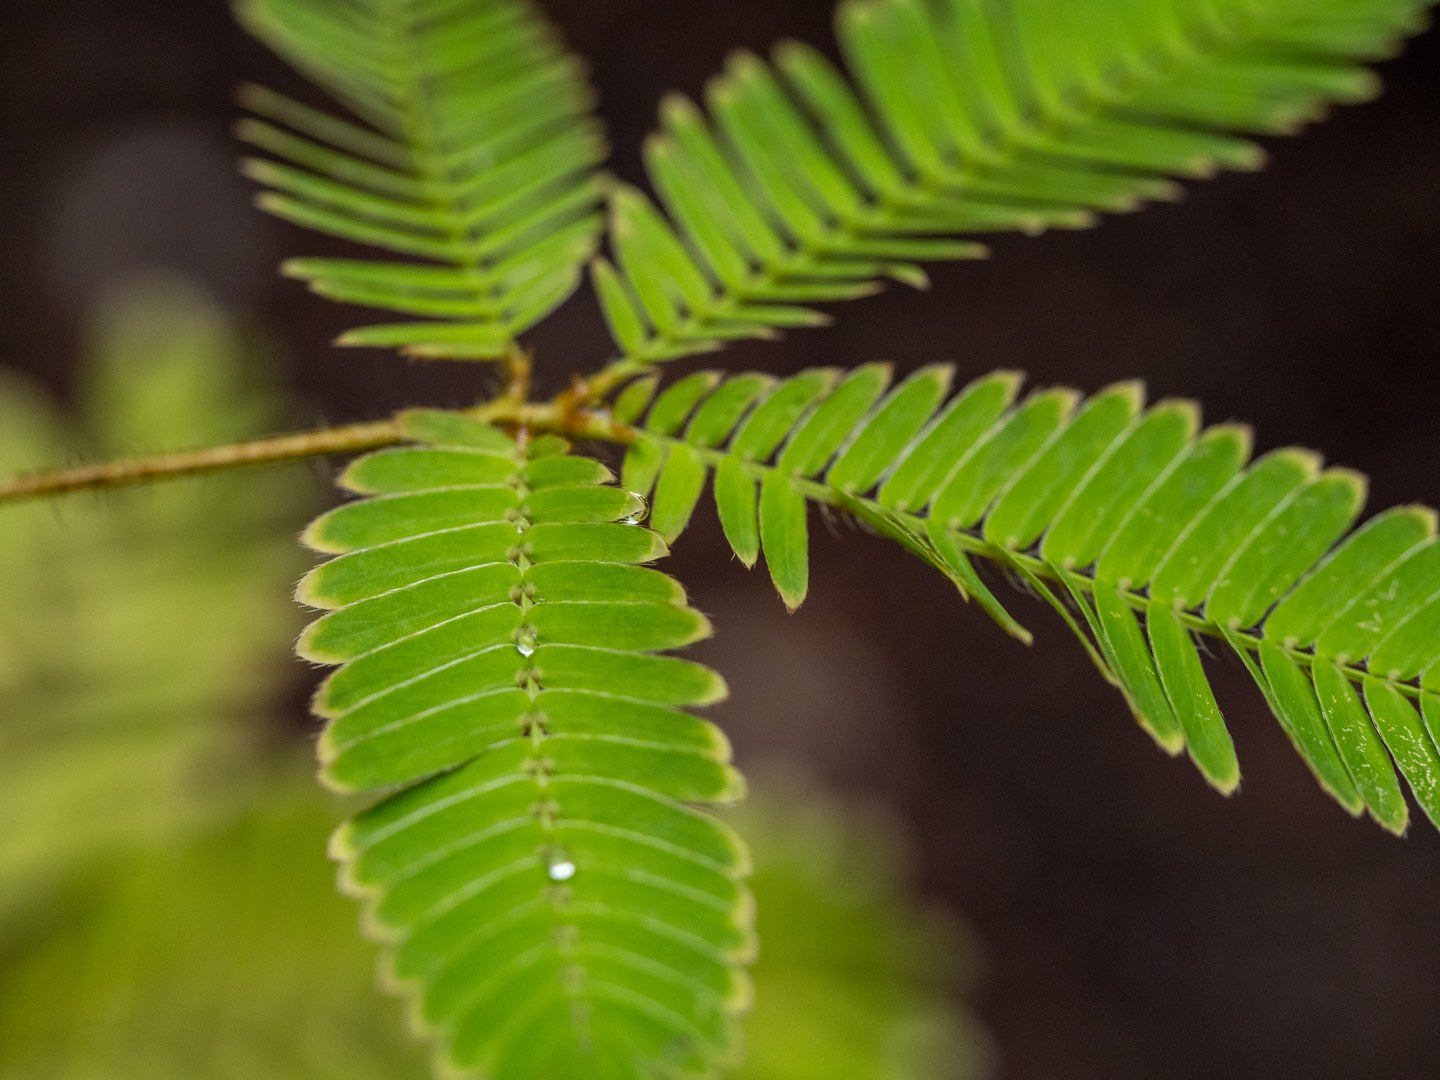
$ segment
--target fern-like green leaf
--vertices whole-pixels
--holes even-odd
[[[494,429],[453,414],[419,412],[405,420],[415,446],[364,457],[345,472],[344,486],[368,496],[321,517],[305,535],[312,547],[338,555],[305,578],[299,597],[331,610],[301,638],[302,656],[343,667],[324,683],[314,707],[329,722],[320,746],[325,778],[338,789],[387,793],[338,832],[334,847],[349,885],[368,901],[368,921],[388,947],[390,979],[413,997],[417,1022],[439,1036],[447,1063],[465,1075],[554,1078],[704,1076],[730,1052],[732,1020],[750,994],[742,970],[754,947],[744,848],[732,831],[689,805],[734,802],[744,789],[719,730],[681,710],[722,698],[725,684],[706,667],[661,653],[706,637],[711,629],[672,579],[643,565],[667,553],[663,539],[635,521],[644,506],[636,495],[608,484],[608,470],[552,437],[514,441]]]
[[[945,402],[953,372],[947,365],[922,369],[888,392],[887,367],[872,364],[841,379],[830,369],[813,370],[772,386],[745,375],[719,385],[705,372],[677,382],[655,399],[626,458],[625,481],[642,495],[654,491],[653,517],[673,541],[698,499],[697,467],[713,471],[718,514],[735,551],[748,565],[763,551],[781,595],[792,608],[805,593],[804,499],[839,506],[934,564],[1013,635],[1029,638],[980,580],[970,559],[982,555],[1023,578],[1063,616],[1157,742],[1173,755],[1186,749],[1205,777],[1226,794],[1240,783],[1236,753],[1196,651],[1195,632],[1223,639],[1241,657],[1286,732],[1325,790],[1352,813],[1367,811],[1388,830],[1403,832],[1409,818],[1392,760],[1427,816],[1440,824],[1440,550],[1434,511],[1413,505],[1385,511],[1350,533],[1365,501],[1366,480],[1346,468],[1323,468],[1318,454],[1290,447],[1251,459],[1249,429],[1231,424],[1202,429],[1196,405],[1171,399],[1146,407],[1139,384],[1121,383],[1087,399],[1067,389],[1042,389],[1016,403],[1019,378],[1005,371],[980,378]]]
[[[636,190],[622,189],[612,199],[612,242],[620,273],[602,260],[594,277],[616,340],[634,361],[651,362],[713,349],[729,338],[767,337],[779,329],[825,321],[809,304],[864,296],[886,277],[923,285],[920,261],[977,257],[984,249],[955,237],[981,232],[1086,227],[1096,212],[1127,210],[1180,193],[1173,179],[1260,166],[1264,153],[1243,135],[1286,133],[1319,116],[1329,104],[1369,99],[1379,84],[1357,61],[1381,59],[1424,23],[1425,0],[1184,0],[845,0],[839,8],[837,35],[854,83],[815,50],[791,42],[777,47],[770,64],[749,53],[737,54],[707,90],[708,116],[692,101],[672,95],[662,108],[662,130],[646,145],[646,164],[669,219]]]
[[[580,62],[566,54],[528,0],[239,0],[240,17],[251,30],[342,101],[357,120],[335,117],[269,91],[248,88],[243,101],[256,117],[241,124],[240,137],[273,157],[246,162],[248,174],[269,189],[259,200],[264,209],[303,226],[422,261],[299,259],[286,264],[287,273],[307,281],[316,292],[338,300],[418,317],[421,321],[356,329],[340,339],[342,345],[399,347],[415,356],[480,360],[503,356],[519,336],[572,293],[600,232],[601,181],[593,170],[607,153],[603,134],[589,113],[593,101]]]

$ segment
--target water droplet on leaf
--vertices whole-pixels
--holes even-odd
[[[534,654],[538,646],[538,635],[531,628],[525,628],[517,632],[515,639],[515,647],[522,657],[528,658]]]
[[[620,524],[631,525],[640,525],[648,515],[649,507],[647,500],[640,494],[627,489],[626,493],[632,496],[638,501],[639,505],[635,511],[620,520]]]

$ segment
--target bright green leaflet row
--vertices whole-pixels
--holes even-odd
[[[1119,212],[1180,195],[1175,180],[1262,165],[1263,149],[1243,136],[1293,132],[1333,104],[1366,100],[1379,90],[1375,76],[1357,63],[1389,56],[1426,21],[1422,0],[1099,0],[1088,4],[1043,0],[847,0],[838,7],[837,34],[849,77],[812,47],[788,41],[775,49],[770,64],[750,53],[737,53],[705,92],[706,110],[676,94],[662,105],[662,129],[645,145],[646,166],[666,216],[636,189],[621,187],[611,201],[610,245],[619,269],[600,260],[593,275],[614,336],[626,356],[649,363],[717,348],[728,339],[772,336],[779,329],[828,321],[808,304],[862,297],[888,278],[923,286],[922,261],[981,257],[984,248],[958,235],[1086,227],[1099,212]]]
[[[242,101],[254,115],[238,128],[242,140],[271,156],[247,161],[246,173],[268,189],[259,199],[260,207],[304,227],[399,254],[403,260],[295,259],[285,269],[331,299],[413,316],[421,320],[354,329],[340,339],[345,345],[401,348],[420,356],[477,359],[502,357],[520,333],[540,320],[573,292],[602,230],[602,188],[594,167],[609,153],[603,134],[589,114],[594,99],[581,69],[525,0],[240,0],[238,12],[248,28],[339,99],[357,120],[333,116],[271,91],[247,87]]]
[[[926,367],[892,388],[887,364],[853,370],[813,369],[787,380],[699,371],[656,393],[653,377],[635,381],[614,402],[614,418],[637,428],[624,465],[624,486],[653,499],[651,525],[668,541],[683,532],[708,481],[727,537],[739,559],[752,566],[762,552],[781,596],[792,609],[805,597],[808,574],[806,504],[812,500],[843,508],[936,566],[1016,637],[1029,637],[980,579],[970,559],[977,555],[1014,570],[1060,611],[1149,732],[1172,755],[1186,749],[1208,781],[1227,793],[1240,782],[1235,752],[1191,638],[1196,631],[1225,639],[1239,653],[1283,727],[1325,790],[1354,815],[1365,810],[1394,833],[1404,831],[1409,815],[1391,758],[1429,818],[1440,822],[1440,555],[1434,511],[1416,506],[1390,509],[1351,531],[1365,501],[1366,481],[1352,470],[1325,467],[1311,450],[1281,449],[1252,460],[1250,430],[1230,423],[1202,429],[1197,405],[1170,399],[1146,406],[1139,384],[1119,383],[1087,399],[1067,388],[1041,388],[1016,401],[1021,379],[1008,371],[981,377],[951,396],[952,367]]]
[[[1426,21],[1424,0],[1106,0],[1068,5],[1042,0],[844,0],[836,16],[843,71],[810,46],[783,42],[769,61],[740,52],[707,88],[704,108],[676,94],[667,98],[644,162],[664,213],[644,193],[600,173],[609,152],[583,68],[528,0],[239,0],[243,23],[344,105],[345,118],[270,91],[247,87],[241,138],[267,156],[247,161],[246,173],[266,188],[259,206],[296,224],[400,256],[391,260],[308,258],[289,261],[285,270],[327,297],[412,318],[350,331],[339,342],[436,358],[496,359],[575,290],[587,262],[615,340],[632,363],[656,362],[827,320],[812,304],[865,296],[887,279],[924,286],[923,261],[981,257],[974,233],[1088,227],[1097,215],[1179,197],[1177,179],[1261,166],[1265,153],[1246,136],[1291,133],[1335,104],[1367,100],[1379,83],[1362,64],[1388,57]],[[607,231],[610,258],[594,259]]]
[[[366,497],[322,516],[305,534],[311,547],[336,555],[303,579],[300,599],[328,610],[301,638],[301,656],[341,667],[320,688],[314,709],[328,721],[320,747],[325,779],[337,789],[384,795],[343,827],[333,841],[348,887],[367,901],[367,923],[386,946],[388,981],[412,997],[417,1025],[436,1034],[449,1064],[469,1074],[507,1078],[701,1076],[733,1056],[733,1023],[751,996],[743,965],[755,950],[746,848],[732,830],[694,807],[736,802],[745,790],[718,729],[683,710],[723,698],[724,682],[705,666],[663,654],[708,636],[711,628],[672,579],[646,565],[668,550],[659,535],[640,524],[642,500],[610,484],[609,470],[553,437],[511,437],[455,414],[416,412],[406,418],[407,433],[421,445],[376,453],[352,464],[341,483]]]

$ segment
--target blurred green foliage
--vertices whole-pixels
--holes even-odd
[[[755,968],[756,1004],[746,1023],[747,1061],[733,1073],[735,1080],[977,1080],[990,1074],[990,1046],[973,1018],[957,1009],[956,999],[974,983],[976,949],[961,925],[940,909],[924,907],[908,892],[910,849],[900,823],[875,806],[843,804],[787,771],[752,770],[752,795],[732,819],[750,843],[756,865],[752,885],[757,898],[761,956]]]
[[[315,488],[293,470],[217,476],[119,494],[85,495],[58,503],[9,506],[0,521],[0,835],[0,918],[13,925],[17,906],[49,906],[52,884],[106,850],[177,834],[199,813],[213,813],[220,793],[248,780],[260,721],[284,674],[288,641],[301,621],[284,594],[304,565],[290,537],[313,505]],[[214,306],[182,284],[153,279],[117,291],[92,322],[91,361],[70,415],[37,386],[0,370],[0,472],[232,439],[284,422],[281,405],[258,387],[255,356]]]
[[[406,1034],[398,1007],[373,990],[373,949],[357,935],[355,906],[337,895],[323,842],[344,809],[313,788],[305,743],[276,719],[288,679],[283,658],[300,618],[285,595],[302,562],[291,536],[313,500],[313,485],[293,467],[14,509],[0,517],[0,875],[0,1080],[417,1080],[427,1074],[425,1049]],[[792,778],[772,781],[734,817],[754,848],[763,956],[756,970],[757,1006],[745,1030],[751,1054],[735,1080],[971,1080],[986,1073],[985,1041],[953,1001],[971,952],[951,920],[918,908],[904,890],[903,838],[892,822],[828,801]],[[215,308],[182,286],[149,283],[120,293],[97,320],[92,362],[71,421],[39,388],[0,371],[0,473],[85,457],[221,441],[275,425],[283,410],[256,388],[254,356]]]
[[[371,950],[356,935],[353,904],[337,894],[323,851],[335,812],[297,783],[257,788],[244,811],[169,845],[140,848],[68,898],[69,910],[0,966],[6,990],[0,1008],[0,1075],[10,1080],[403,1080],[427,1075],[424,1047],[406,1034],[396,1009],[373,990]]]

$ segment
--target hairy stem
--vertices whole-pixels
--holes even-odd
[[[508,381],[503,399],[522,404],[528,400],[532,388],[533,356],[529,351],[512,344],[507,350],[504,361]]]
[[[126,486],[253,465],[284,462],[334,454],[358,453],[394,445],[405,440],[399,416],[389,419],[86,466],[33,472],[0,481],[0,503],[53,496],[79,491]],[[627,444],[635,440],[635,432],[581,406],[569,391],[547,403],[528,403],[510,396],[522,389],[529,376],[529,358],[516,353],[509,394],[464,412],[475,419],[534,431],[560,434],[571,438]]]
[[[330,454],[356,452],[391,445],[403,439],[397,420],[386,420],[291,434],[213,447],[173,452],[158,455],[71,468],[35,472],[0,481],[0,503],[50,496],[82,490],[118,487],[257,464],[282,462]]]

